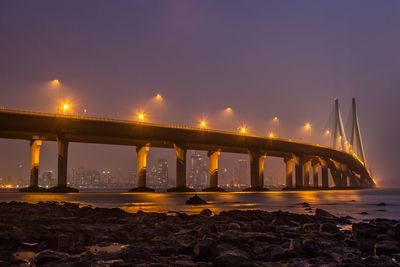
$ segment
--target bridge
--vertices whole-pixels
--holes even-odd
[[[58,156],[57,186],[46,190],[51,192],[79,192],[74,188],[68,187],[67,178],[68,154],[68,146],[70,142],[135,146],[137,155],[137,165],[138,187],[128,190],[132,192],[150,192],[154,190],[146,186],[147,155],[152,147],[175,149],[176,155],[176,187],[168,189],[169,192],[189,192],[194,190],[186,186],[186,156],[187,150],[200,150],[208,152],[209,162],[209,187],[204,191],[225,191],[218,185],[218,163],[220,155],[225,152],[247,154],[250,160],[250,187],[244,190],[251,191],[263,191],[268,190],[264,185],[264,170],[266,158],[270,156],[283,158],[286,168],[286,190],[325,189],[330,189],[328,178],[330,173],[334,184],[333,188],[341,189],[350,188],[374,188],[376,185],[370,173],[366,167],[358,121],[355,109],[355,102],[353,98],[353,127],[351,145],[357,142],[361,152],[361,156],[354,152],[344,140],[346,140],[337,99],[336,102],[334,140],[333,147],[317,145],[270,137],[206,129],[121,120],[72,115],[46,113],[1,109],[0,114],[0,138],[27,140],[30,144],[31,150],[31,163],[30,186],[19,191],[37,192],[45,190],[38,185],[41,146],[43,142],[50,141],[57,142]],[[340,140],[341,149],[336,146],[336,139]]]

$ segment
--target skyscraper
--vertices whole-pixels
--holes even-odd
[[[208,174],[207,161],[201,154],[197,152],[193,152],[190,157],[190,166],[188,178],[188,184],[193,187],[196,188],[203,188],[207,186],[208,182]]]

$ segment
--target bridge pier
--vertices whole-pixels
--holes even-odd
[[[293,187],[293,158],[291,157],[289,158],[285,158],[284,160],[286,167],[286,188],[284,189],[292,189]]]
[[[303,172],[304,178],[303,187],[305,188],[309,188],[310,186],[310,173],[311,161],[309,160],[305,160],[303,164]]]
[[[204,189],[203,190],[203,191],[208,192],[221,192],[225,191],[225,189],[218,187],[218,165],[219,161],[220,151],[210,151],[208,152],[209,162],[209,187]]]
[[[153,189],[146,187],[147,164],[147,156],[149,152],[150,148],[148,145],[144,145],[146,146],[139,146],[136,148],[137,156],[137,168],[138,186],[135,188],[130,189],[129,192],[154,192],[154,189]]]
[[[66,135],[59,135],[57,136],[58,158],[58,177],[57,186],[52,188],[48,189],[49,192],[62,193],[68,193],[79,192],[78,189],[72,188],[67,186],[67,175],[68,153],[68,147],[69,143],[65,136]]]
[[[31,165],[30,178],[30,182],[29,187],[23,188],[18,191],[23,192],[33,192],[46,191],[43,189],[39,188],[38,183],[39,174],[40,156],[40,152],[42,144],[42,141],[38,139],[34,139],[30,141],[31,153]]]
[[[319,171],[320,163],[318,161],[314,161],[312,164],[313,170],[313,187],[316,189],[318,189],[319,185]]]
[[[244,191],[269,191],[269,189],[264,187],[264,172],[266,155],[256,152],[251,151],[249,152],[250,160],[250,178],[251,185],[250,187],[243,190]]]
[[[329,172],[328,167],[323,165],[321,169],[322,181],[322,188],[324,189],[328,189],[329,187],[329,180],[328,182],[329,176]]]
[[[167,192],[194,192],[195,190],[186,186],[186,154],[187,150],[184,146],[175,144],[174,146],[176,154],[176,186],[173,188],[168,189]]]
[[[303,172],[303,164],[304,160],[302,158],[298,157],[297,156],[295,163],[295,171],[296,183],[295,188],[298,189],[303,189],[304,184],[303,183],[304,179]]]

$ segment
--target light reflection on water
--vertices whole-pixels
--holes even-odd
[[[101,207],[118,207],[129,212],[136,212],[140,210],[148,212],[164,212],[173,211],[191,213],[197,213],[207,207],[215,213],[225,210],[240,209],[238,210],[257,209],[271,211],[282,210],[300,213],[308,213],[297,203],[308,202],[314,208],[319,207],[338,215],[349,215],[358,219],[365,219],[377,217],[400,219],[400,189],[377,189],[376,190],[318,191],[296,191],[285,192],[281,191],[259,192],[254,193],[248,192],[224,192],[220,193],[196,192],[200,197],[208,201],[210,205],[192,206],[185,205],[185,201],[195,193],[140,193],[110,192],[106,193],[98,192],[88,192],[64,194],[0,192],[0,201],[22,201],[32,203],[43,201],[66,201]],[[375,205],[384,201],[387,206],[379,207]],[[364,211],[370,215],[359,215]]]

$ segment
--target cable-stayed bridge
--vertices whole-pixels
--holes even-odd
[[[77,192],[77,189],[68,187],[67,175],[68,157],[68,145],[72,142],[136,146],[138,186],[129,190],[135,192],[150,192],[154,190],[147,187],[146,180],[147,158],[149,150],[153,147],[157,147],[174,149],[176,153],[176,187],[167,190],[173,192],[186,192],[195,190],[187,187],[186,180],[186,156],[187,150],[200,150],[208,152],[209,162],[209,187],[204,191],[224,191],[218,184],[218,164],[221,153],[225,152],[247,154],[250,160],[250,187],[244,190],[253,191],[263,191],[268,190],[264,185],[264,171],[266,159],[270,157],[279,157],[283,159],[286,165],[286,190],[375,188],[376,184],[367,168],[355,101],[353,98],[353,120],[350,143],[347,139],[340,112],[338,100],[335,100],[335,114],[332,147],[292,141],[284,139],[223,131],[188,127],[81,116],[34,112],[4,109],[0,110],[0,138],[29,140],[31,149],[31,163],[30,186],[19,191],[45,191],[38,186],[41,147],[43,142],[50,141],[57,142],[58,156],[57,186],[46,190],[50,192]]]

